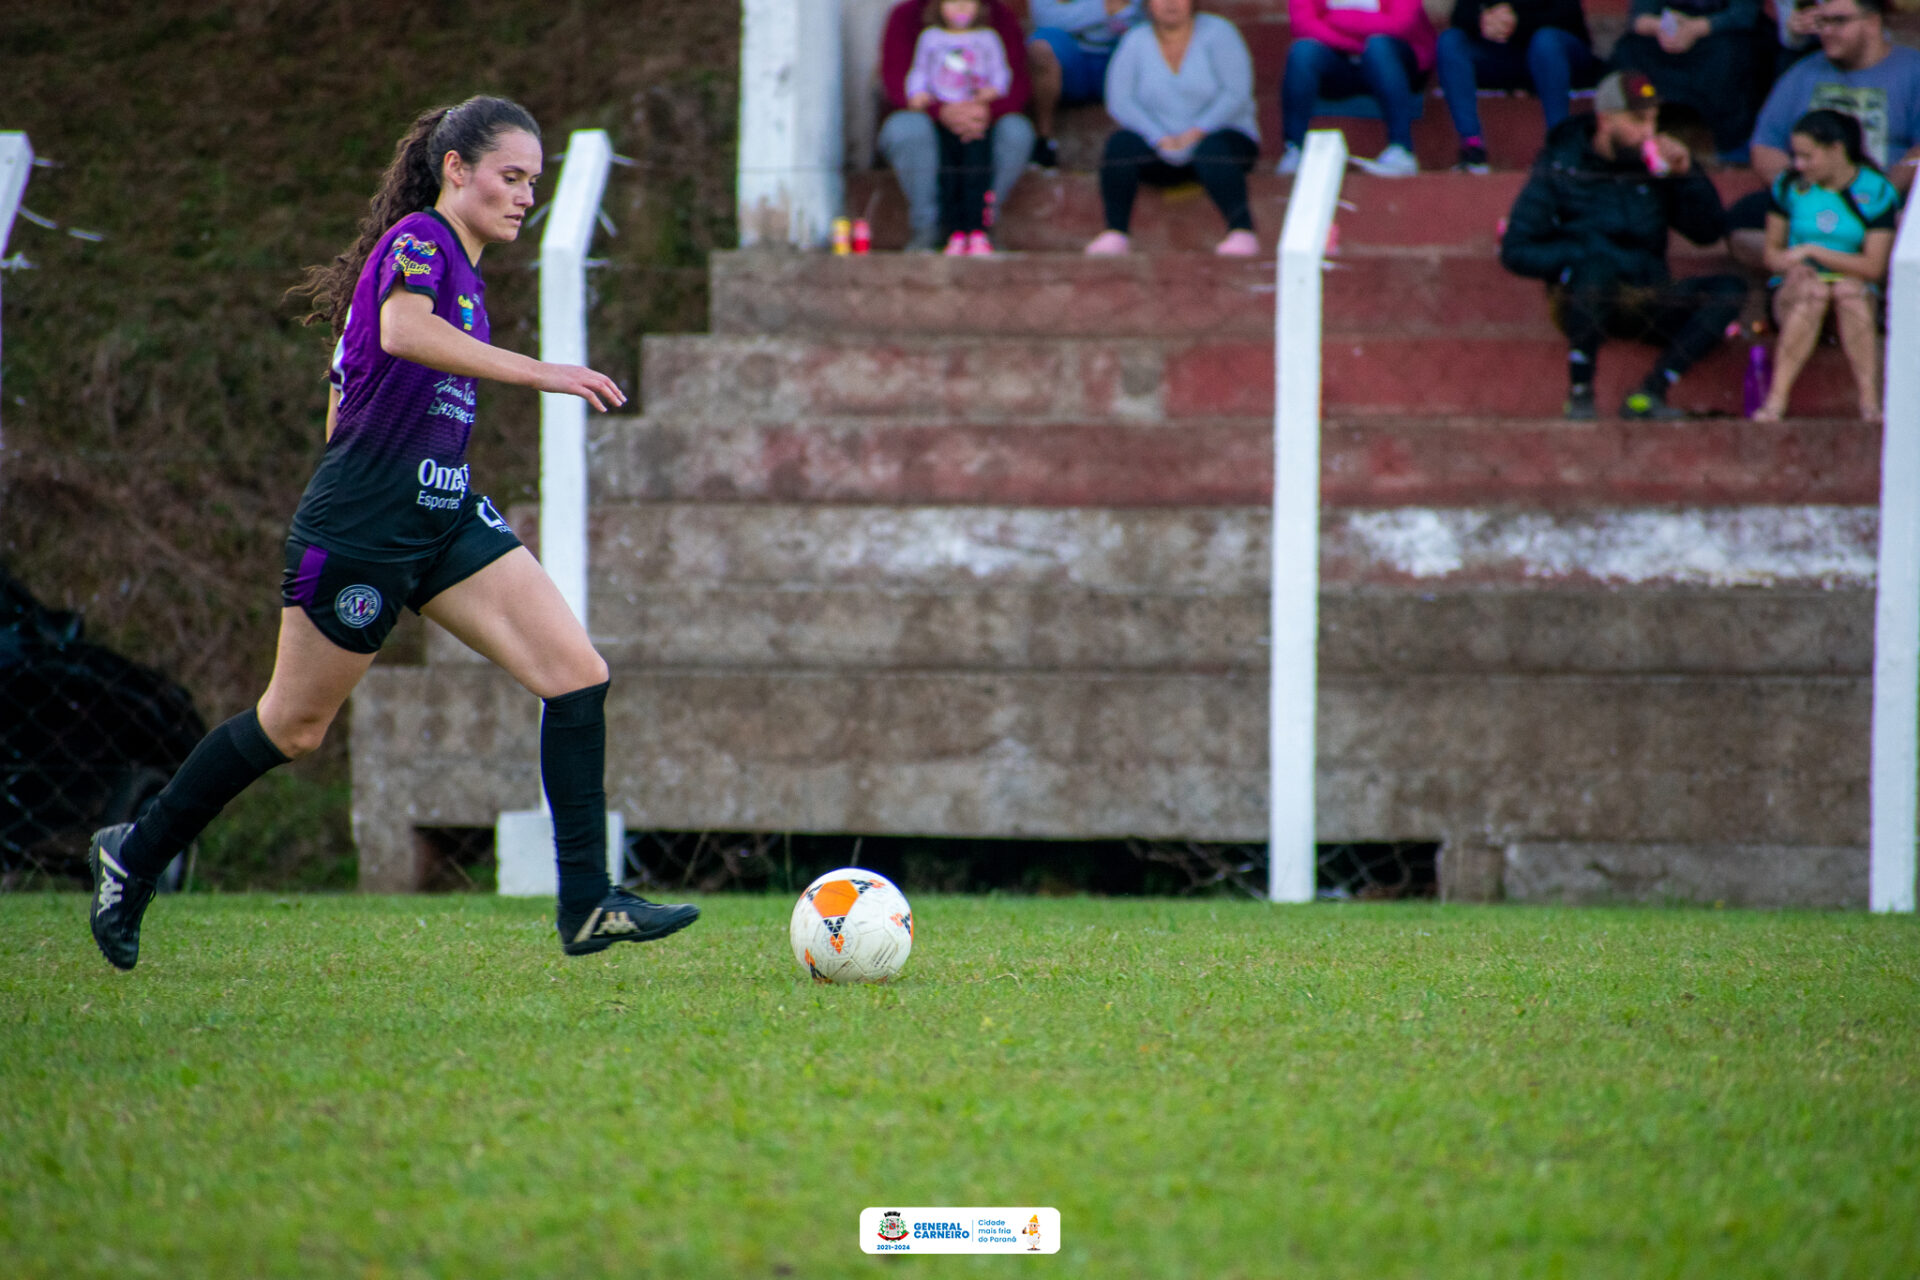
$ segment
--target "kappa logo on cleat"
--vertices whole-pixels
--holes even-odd
[[[625,911],[609,912],[595,932],[601,935],[622,935],[640,932],[639,928]]]
[[[125,894],[122,884],[113,877],[116,872],[124,879],[126,873],[103,849],[99,855],[102,866],[101,884],[99,892],[98,911],[108,911],[119,902]]]

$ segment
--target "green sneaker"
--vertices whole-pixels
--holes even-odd
[[[1629,394],[1624,401],[1621,411],[1623,418],[1645,420],[1661,420],[1666,421],[1682,419],[1688,416],[1686,410],[1667,404],[1664,392],[1641,389]]]

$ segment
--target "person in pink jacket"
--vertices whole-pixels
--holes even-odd
[[[1317,100],[1367,94],[1379,103],[1389,136],[1388,147],[1374,159],[1355,158],[1354,164],[1377,176],[1398,177],[1417,173],[1411,134],[1418,90],[1434,64],[1437,37],[1420,0],[1288,0],[1293,38],[1280,88],[1285,149],[1278,169],[1283,175],[1295,171]]]

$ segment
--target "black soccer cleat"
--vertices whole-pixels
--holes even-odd
[[[689,904],[656,904],[615,886],[589,914],[569,919],[563,912],[558,919],[558,930],[564,952],[569,955],[587,955],[603,950],[618,942],[644,942],[666,937],[692,924],[700,916],[699,908]]]
[[[90,904],[90,928],[97,947],[110,964],[123,971],[133,969],[138,961],[140,928],[143,914],[156,892],[156,882],[129,874],[117,857],[134,824],[120,824],[101,829],[93,835],[87,857],[94,891]]]

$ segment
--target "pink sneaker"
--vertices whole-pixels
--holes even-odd
[[[1120,256],[1130,253],[1130,241],[1126,234],[1109,228],[1101,233],[1084,248],[1084,253],[1089,256]]]
[[[967,252],[969,256],[992,256],[995,251],[989,238],[985,231],[973,231],[967,238]]]
[[[968,238],[966,233],[956,231],[951,234],[944,250],[945,256],[965,256],[968,252]]]
[[[1254,233],[1248,230],[1237,229],[1232,231],[1216,246],[1215,253],[1220,256],[1239,257],[1250,257],[1257,256],[1259,252],[1259,243]]]

